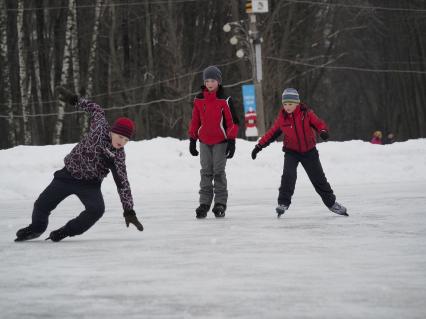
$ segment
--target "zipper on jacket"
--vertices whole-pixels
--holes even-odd
[[[307,140],[306,137],[306,133],[304,127],[304,117],[306,116],[302,115],[302,129],[304,137],[305,145],[306,145],[306,149],[307,151],[309,147],[308,146]]]
[[[298,135],[296,123],[294,115],[295,114],[291,114],[291,115],[293,119],[294,127],[296,135],[296,136],[298,143],[300,153],[302,151],[301,146],[300,140]]]

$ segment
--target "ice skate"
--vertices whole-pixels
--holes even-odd
[[[285,213],[289,206],[283,205],[281,204],[276,207],[277,218],[279,218]]]
[[[15,242],[31,240],[32,239],[38,238],[42,233],[43,232],[34,232],[32,229],[31,225],[28,226],[17,231],[16,235],[17,237],[15,240]]]
[[[212,211],[215,215],[216,218],[221,218],[225,217],[226,206],[225,204],[215,203],[214,207],[213,207]]]
[[[210,208],[210,206],[206,204],[200,204],[200,205],[196,210],[196,218],[200,219],[205,218],[206,218],[208,212]]]
[[[347,213],[347,209],[342,205],[337,202],[335,202],[330,208],[329,206],[329,210],[339,215],[346,216],[350,216]]]

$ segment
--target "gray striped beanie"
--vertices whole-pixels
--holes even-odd
[[[282,103],[300,103],[300,99],[299,94],[297,90],[293,88],[287,88],[283,91],[282,98]]]

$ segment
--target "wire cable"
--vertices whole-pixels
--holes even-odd
[[[388,11],[399,12],[419,12],[426,13],[426,9],[415,9],[405,8],[389,7],[373,6],[359,5],[355,5],[339,3],[329,3],[307,0],[281,0],[284,2],[296,4],[307,4],[323,6],[329,6],[345,8],[365,9],[372,10],[379,10]]]
[[[379,10],[397,12],[405,12],[426,13],[426,9],[410,8],[387,7],[379,6],[357,5],[338,3],[330,3],[308,0],[281,0],[281,1],[294,4],[307,4],[321,6],[330,6],[340,8],[352,8],[356,9]],[[175,4],[195,2],[202,2],[213,1],[211,0],[172,0],[174,1],[166,0],[144,0],[146,1],[127,3],[116,3],[102,4],[102,7],[113,7],[132,6],[145,5],[146,3],[155,5],[156,4]],[[25,11],[38,10],[42,9],[45,10],[49,10],[68,9],[68,7],[62,6],[42,7],[14,9],[6,9],[6,11]],[[81,9],[90,8],[94,8],[96,5],[77,5],[76,7]]]
[[[192,75],[199,74],[203,72],[203,70],[198,70],[196,71],[192,71],[188,73],[171,78],[163,80],[161,80],[145,85],[138,86],[114,91],[101,93],[94,95],[93,95],[89,98],[102,97],[100,96],[112,95],[120,93],[128,92],[136,90],[143,88],[149,87],[168,82],[184,78]],[[234,59],[220,64],[216,64],[216,66],[221,67],[241,62],[241,59]],[[54,103],[58,100],[49,100],[47,101],[42,101],[38,103],[40,104],[49,104]],[[7,103],[0,103],[0,105],[21,105],[21,103],[9,103],[5,102]]]
[[[300,65],[316,68],[320,68],[336,70],[348,70],[364,72],[381,73],[394,73],[415,74],[426,74],[426,71],[416,70],[409,70],[387,69],[375,69],[358,67],[346,66],[331,66],[324,64],[317,65],[288,59],[268,56],[264,58],[266,59],[273,60],[277,61],[286,62],[291,64]]]
[[[173,99],[168,99],[164,98],[147,102],[129,104],[120,106],[114,106],[106,108],[103,108],[104,111],[119,110],[136,107],[146,106],[159,103],[173,103],[181,101],[193,96],[197,95],[200,91],[196,91],[198,92],[193,92],[183,96]],[[57,111],[52,113],[27,114],[25,115],[0,115],[0,118],[32,118],[39,117],[58,116],[59,114]],[[226,88],[234,87],[252,81],[252,78],[250,78],[245,80],[223,86]],[[65,115],[69,115],[83,113],[87,112],[80,110],[75,111],[62,112],[61,114]]]
[[[102,4],[101,7],[112,7],[131,6],[135,6],[139,5],[142,6],[146,4],[165,4],[163,3],[172,4],[188,3],[190,2],[213,1],[211,0],[172,0],[174,1],[166,0],[144,0],[146,1],[127,3],[118,3]],[[55,6],[49,7],[44,7],[23,8],[13,9],[6,9],[6,11],[22,11],[43,10],[49,10],[68,9],[68,6]],[[95,5],[76,5],[76,8],[84,9],[89,8],[95,8]]]

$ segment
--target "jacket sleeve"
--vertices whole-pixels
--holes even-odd
[[[77,107],[89,113],[90,119],[90,131],[94,131],[97,128],[105,126],[109,126],[105,116],[105,113],[102,107],[96,103],[92,101],[82,98],[80,98],[77,103]]]
[[[197,140],[198,138],[198,131],[201,126],[201,121],[199,111],[195,103],[196,99],[194,99],[193,105],[192,118],[189,127],[188,134],[190,138]]]
[[[309,118],[311,126],[318,132],[324,131],[328,132],[328,128],[325,122],[318,117],[316,115],[311,109],[308,113]]]
[[[130,185],[127,176],[126,166],[125,161],[125,152],[120,152],[117,156],[114,164],[115,164],[112,170],[113,177],[116,184],[118,193],[124,210],[128,210],[133,209],[134,203],[133,205],[133,200]]]
[[[239,121],[234,108],[233,101],[231,97],[226,98],[226,106],[224,110],[224,115],[226,123],[226,134],[228,139],[236,139],[237,135],[238,135],[239,125]]]
[[[269,129],[259,141],[258,145],[259,145],[263,148],[267,147],[268,145],[274,141],[282,134],[281,125],[282,117],[280,113],[279,115],[270,129]]]

